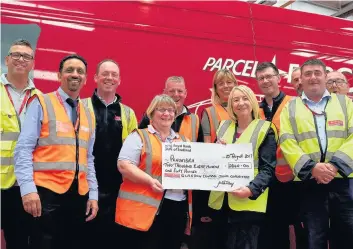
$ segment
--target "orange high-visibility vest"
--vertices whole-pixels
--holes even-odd
[[[195,114],[192,114],[188,115],[184,115],[180,128],[178,133],[184,136],[192,142],[196,142],[198,137],[199,125],[199,119],[197,115]]]
[[[133,229],[141,231],[148,231],[152,225],[159,209],[164,195],[161,193],[154,192],[148,185],[135,183],[124,177],[123,183],[121,184],[116,204],[116,208],[115,221],[121,225]],[[162,144],[157,136],[148,132],[148,129],[139,129],[137,131],[141,138],[143,143],[141,154],[141,160],[138,167],[153,178],[158,179],[161,183],[162,175]],[[191,228],[192,216],[192,191],[189,189],[188,194],[189,217],[188,227]],[[173,141],[181,141],[181,139],[176,139]]]
[[[218,104],[214,104],[214,105],[205,109],[205,110],[207,113],[209,120],[210,124],[211,140],[212,144],[216,139],[217,137],[216,132],[218,128],[221,121],[224,120],[229,120],[230,118],[225,108]]]
[[[279,145],[278,145],[276,154],[277,160],[276,168],[275,169],[275,174],[278,180],[282,182],[288,182],[294,179],[294,175],[292,170],[286,161],[283,155]],[[276,112],[273,117],[272,122],[276,127],[278,133],[279,135],[280,127],[280,115],[282,111],[285,106],[292,98],[291,96],[286,95],[283,99]],[[266,118],[264,112],[262,108],[259,109],[260,118],[264,120],[266,120]]]
[[[37,96],[43,109],[43,118],[41,131],[37,146],[33,152],[34,174],[34,181],[36,185],[49,189],[54,192],[60,194],[65,193],[70,187],[74,179],[76,170],[76,138],[74,126],[68,116],[64,107],[57,97],[55,92]],[[78,181],[79,188],[78,190],[80,195],[85,195],[88,191],[87,173],[88,169],[87,157],[89,140],[95,130],[94,115],[80,100],[79,109],[79,129],[78,133],[79,149],[78,166],[79,164]]]

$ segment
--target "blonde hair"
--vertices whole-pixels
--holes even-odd
[[[241,92],[248,98],[252,108],[252,118],[254,119],[258,119],[260,118],[259,113],[259,106],[255,95],[253,91],[248,87],[244,85],[239,85],[241,86],[235,86],[232,90],[229,96],[227,110],[227,112],[230,118],[235,122],[237,122],[237,118],[236,115],[233,110],[233,104],[232,106],[233,100],[233,96],[235,91],[239,91]]]
[[[146,114],[149,119],[152,119],[154,112],[158,107],[164,104],[172,107],[175,111],[175,117],[177,114],[177,108],[175,102],[172,98],[165,94],[160,94],[162,95],[157,95],[155,96],[147,109]]]
[[[211,100],[212,104],[222,104],[222,102],[217,92],[216,85],[218,82],[224,79],[229,80],[235,83],[236,87],[237,85],[237,81],[234,75],[230,70],[226,69],[220,69],[222,70],[218,70],[214,75],[212,83],[212,91]]]

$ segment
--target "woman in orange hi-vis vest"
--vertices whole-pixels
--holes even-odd
[[[229,69],[223,69],[216,72],[213,78],[212,85],[212,90],[211,100],[212,106],[207,108],[203,111],[201,124],[204,134],[204,142],[209,143],[215,142],[217,129],[221,120],[228,120],[229,118],[226,109],[229,95],[233,87],[237,85],[237,81],[234,75]]]
[[[164,190],[161,183],[162,175],[162,142],[167,143],[179,141],[185,141],[185,138],[173,131],[171,127],[176,115],[176,105],[172,98],[166,95],[157,95],[153,100],[148,108],[146,113],[150,120],[150,125],[145,129],[139,129],[129,135],[126,139],[121,150],[118,161],[118,166],[123,178],[116,204],[116,211],[115,222],[130,229],[125,229],[126,233],[125,239],[121,248],[167,249],[180,249],[185,229],[190,229],[192,217],[192,198],[191,191],[177,190]]]

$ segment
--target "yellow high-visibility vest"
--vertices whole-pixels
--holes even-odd
[[[0,132],[0,159],[1,185],[1,189],[7,189],[13,186],[16,180],[14,169],[14,152],[20,132],[20,123],[19,118],[13,105],[11,102],[6,90],[4,84],[0,82],[0,101],[1,105]],[[40,90],[34,89],[31,92],[31,97],[35,94],[39,94]]]
[[[266,137],[268,131],[271,127],[273,129],[277,138],[277,132],[275,126],[270,122],[264,120],[256,119],[251,122],[250,124],[237,140],[236,143],[251,143],[253,149],[254,165],[255,173],[254,171],[255,178],[258,173],[258,162],[259,156],[258,151],[260,146]],[[243,198],[245,199],[238,198],[233,195],[228,193],[228,200],[229,206],[232,210],[237,211],[249,211],[265,213],[267,204],[268,194],[268,188],[255,200],[251,200],[248,198]],[[233,139],[234,134],[236,130],[236,126],[235,122],[230,120],[225,120],[227,121],[222,121],[217,131],[217,135],[218,139],[222,139],[226,141],[227,144],[231,144]],[[209,199],[209,207],[217,210],[221,209],[223,203],[225,192],[217,191],[211,191]]]
[[[310,159],[316,162],[328,162],[334,157],[338,158],[343,161],[353,169],[353,104],[347,96],[331,93],[331,97],[328,101],[325,109],[326,121],[327,151],[323,153],[320,151],[319,138],[317,132],[314,115],[299,97],[294,99],[284,108],[280,118],[281,125],[280,136],[280,146],[286,160],[293,170],[296,177],[302,168]],[[338,178],[343,177],[339,174],[336,174]],[[353,172],[348,177],[353,178]]]

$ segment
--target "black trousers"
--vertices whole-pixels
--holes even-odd
[[[126,228],[120,228],[119,230],[123,236],[119,244],[121,248],[138,249],[180,249],[182,243],[187,222],[187,201],[173,201],[168,199],[164,199],[159,214],[155,218],[154,222],[149,231],[143,232]]]
[[[261,230],[259,238],[259,248],[264,249],[290,249],[290,238],[289,225],[294,225],[296,249],[307,249],[307,240],[300,216],[300,197],[303,186],[303,182],[291,182],[283,183],[275,180],[270,187],[266,215],[266,221],[264,225],[264,229]]]
[[[21,195],[19,186],[14,186],[5,190],[1,190],[1,227],[3,230],[7,249],[24,249],[28,248],[29,233],[30,229],[30,224],[32,220],[32,216],[26,212],[23,207]]]
[[[40,217],[34,219],[32,230],[30,237],[30,243],[31,249],[77,249],[84,248],[83,240],[89,240],[91,239],[84,234],[84,228],[87,196],[82,196],[78,194],[78,189],[77,182],[74,182],[68,191],[63,194],[58,194],[46,188],[38,187],[37,188],[41,201],[42,209],[42,213]]]
[[[224,202],[222,210],[210,210],[210,217],[212,220],[211,222],[203,223],[197,220],[194,223],[191,236],[191,241],[189,245],[189,249],[225,249],[227,246],[227,240],[229,228],[228,217],[228,213],[229,211],[227,202]]]
[[[302,194],[301,210],[305,227],[307,234],[309,249],[328,249],[328,240],[330,240],[330,249],[353,249],[353,192],[350,190],[353,183],[353,179],[340,179],[336,178],[326,185],[322,184],[318,184],[313,180],[306,182]]]
[[[117,197],[117,193],[113,191],[108,192],[106,191],[99,191],[99,210],[97,214],[96,218],[90,221],[85,223],[85,233],[88,239],[84,241],[85,245],[85,249],[95,249],[102,248],[106,249],[113,248],[117,248],[117,241],[120,241],[121,236],[121,232],[119,231],[118,226],[115,222],[116,201]]]
[[[258,239],[260,231],[260,226],[261,225],[244,222],[240,222],[242,223],[232,223],[230,224],[230,228],[228,232],[227,247],[227,249],[257,249],[258,247]]]

